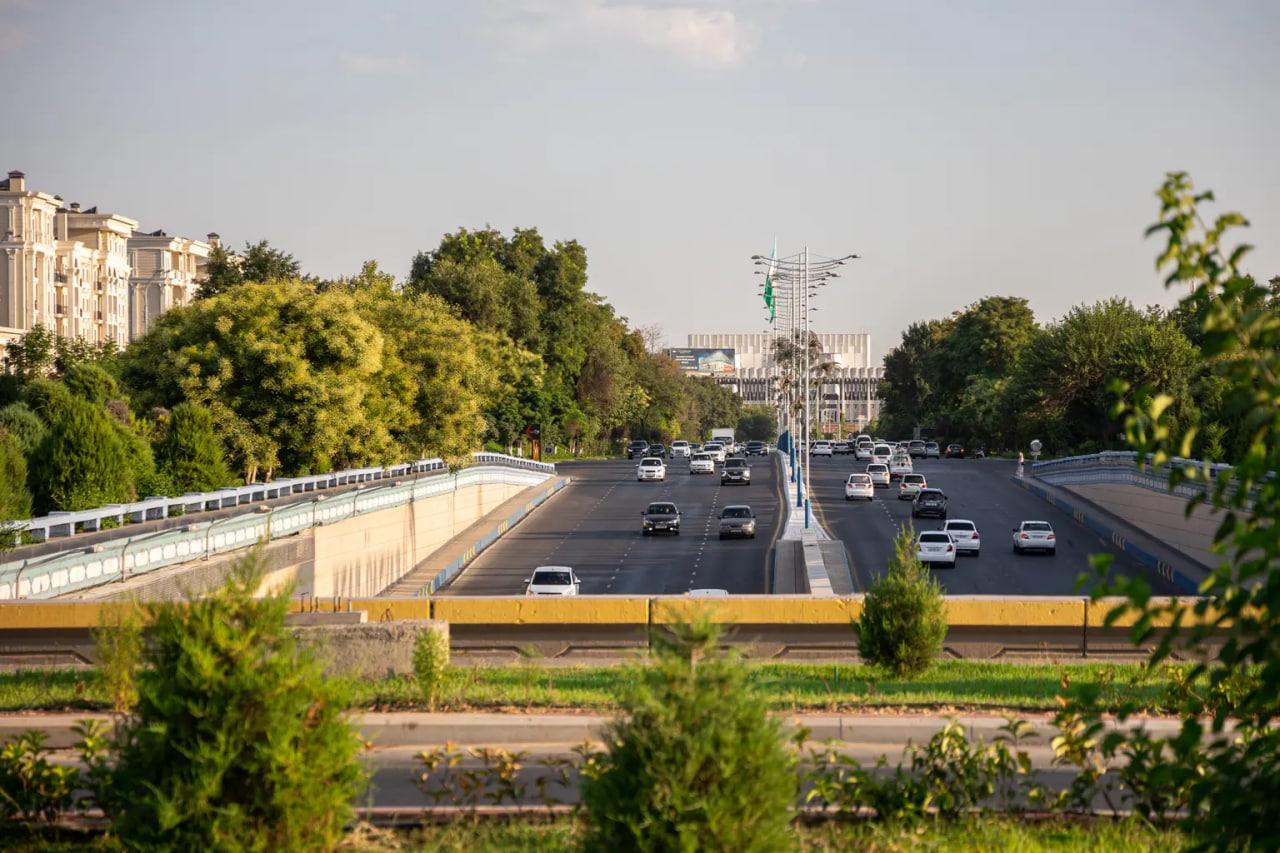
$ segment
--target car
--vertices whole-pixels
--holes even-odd
[[[864,442],[856,445],[854,450],[855,460],[860,461],[871,461],[873,456],[873,445],[869,442]]]
[[[734,457],[726,460],[721,472],[721,484],[739,483],[745,485],[750,485],[751,479],[751,470],[744,458]]]
[[[665,481],[666,467],[662,459],[655,457],[645,457],[641,461],[636,470],[636,476],[638,481]]]
[[[690,474],[714,474],[715,470],[715,463],[713,458],[710,454],[702,452],[698,452],[691,457],[690,464]]]
[[[580,589],[580,580],[572,568],[567,566],[540,566],[534,569],[531,577],[525,579],[526,586],[525,595],[530,596],[578,596]]]
[[[983,459],[986,455],[985,447],[982,445],[977,445],[969,449],[969,455],[976,459]]]
[[[1031,520],[1022,522],[1013,529],[1013,552],[1019,554],[1029,551],[1039,550],[1052,554],[1056,554],[1056,537],[1051,524],[1045,521]]]
[[[702,445],[698,443],[690,443],[689,447],[690,449],[690,455],[692,455],[702,451]]]
[[[874,487],[871,476],[865,473],[853,473],[848,476],[845,485],[845,494],[846,500],[862,499],[873,500],[875,496]]]
[[[939,564],[954,567],[956,562],[957,549],[948,533],[941,531],[925,531],[918,534],[917,549],[917,558],[924,564]]]
[[[941,456],[940,447],[937,442],[927,442],[925,445],[925,454],[924,458],[940,458]]]
[[[945,520],[947,516],[948,499],[940,489],[932,488],[920,489],[912,502],[911,516],[916,518],[928,515],[938,517]]]
[[[833,444],[833,453],[841,455],[847,455],[853,453],[853,443],[850,441],[838,441]]]
[[[869,476],[874,486],[881,486],[888,487],[890,484],[890,476],[888,466],[883,463],[872,463],[867,465],[865,473]]]
[[[724,462],[727,454],[724,445],[718,442],[709,442],[703,446],[703,452],[710,454],[715,462],[720,463]]]
[[[647,441],[639,440],[634,440],[628,446],[627,451],[627,458],[629,459],[646,456],[649,445]]]
[[[681,513],[675,504],[670,502],[653,502],[641,513],[642,519],[642,535],[648,535],[660,532],[667,532],[677,536],[680,532]]]
[[[756,535],[756,516],[748,505],[728,505],[722,510],[719,519],[719,538],[723,539],[733,536],[745,537],[754,539]]]
[[[873,446],[872,453],[872,461],[888,465],[892,458],[893,454],[893,448],[887,443],[880,443]]]
[[[745,446],[745,456],[759,455],[764,457],[769,452],[766,445],[763,441],[753,440],[747,442]]]
[[[952,519],[945,522],[943,530],[950,535],[957,548],[957,553],[970,553],[976,555],[980,553],[980,535],[975,523],[970,520],[960,519]]]
[[[898,493],[898,500],[914,499],[920,490],[927,487],[927,482],[924,475],[915,473],[907,473],[901,477]]]
[[[658,458],[663,458],[667,457],[667,450],[665,446],[659,443],[660,444],[651,444],[648,449],[646,456]]]
[[[810,449],[810,456],[833,456],[834,451],[832,442],[821,440],[813,443]]]
[[[914,469],[910,456],[903,453],[896,453],[891,459],[889,465],[889,470],[891,479],[898,479],[908,474],[913,473]]]
[[[914,458],[924,458],[926,454],[926,446],[925,442],[918,440],[913,440],[908,443],[908,455]]]
[[[945,452],[946,458],[965,458],[965,451],[962,445],[954,443],[948,445]]]
[[[671,458],[688,458],[691,454],[691,450],[689,442],[682,440],[677,440],[672,443],[670,451]]]

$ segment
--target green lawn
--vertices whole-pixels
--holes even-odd
[[[891,678],[865,665],[749,664],[752,680],[761,689],[774,709],[784,711],[855,711],[861,708],[894,707],[969,709],[1053,710],[1065,675],[1073,685],[1099,685],[1102,700],[1109,708],[1136,699],[1149,711],[1166,710],[1170,679],[1165,669],[1149,671],[1139,664],[1018,664],[963,661],[940,662],[923,675],[911,680]],[[558,708],[609,710],[634,674],[631,668],[606,666],[552,667],[531,663],[500,667],[455,668],[450,671],[442,710],[477,710],[513,708]],[[106,695],[96,671],[30,670],[0,674],[0,712],[26,710],[91,710],[107,708]],[[357,707],[382,710],[416,708],[421,704],[413,681],[407,677],[374,681],[356,681],[351,684]]]
[[[1040,821],[1029,822],[997,817],[973,817],[951,823],[927,821],[916,825],[865,821],[799,826],[795,829],[795,850],[806,851],[883,850],[948,851],[1102,851],[1109,853],[1175,850],[1185,846],[1185,836],[1173,830],[1156,828],[1137,820]],[[446,853],[469,851],[559,851],[573,849],[581,842],[581,829],[571,821],[543,822],[517,821],[508,823],[455,824],[416,830],[401,837],[405,848]]]

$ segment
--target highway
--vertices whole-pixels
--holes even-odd
[[[1010,480],[1017,466],[1011,459],[914,459],[915,472],[925,475],[929,486],[942,489],[949,499],[948,517],[975,521],[982,538],[981,556],[960,556],[955,568],[935,568],[934,575],[949,594],[1076,595],[1076,579],[1081,572],[1091,573],[1087,555],[1106,551],[1116,556],[1112,572],[1146,578],[1156,594],[1177,594],[1174,586],[1077,523],[1073,518],[1017,486]],[[897,499],[897,485],[878,489],[876,501],[845,501],[843,485],[849,473],[865,470],[866,463],[847,455],[813,458],[811,476],[815,513],[832,536],[845,542],[853,565],[855,589],[862,591],[884,570],[892,553],[893,539],[901,525],[911,522],[910,501]],[[1058,542],[1056,556],[1036,554],[1015,555],[1012,551],[1011,530],[1020,520],[1048,520],[1054,527]],[[917,530],[939,529],[943,522],[933,518],[921,518],[914,521]]]
[[[769,553],[778,531],[780,504],[779,462],[772,457],[751,457],[752,485],[721,487],[718,466],[715,475],[691,475],[684,459],[670,460],[666,482],[637,482],[634,462],[626,460],[557,464],[558,471],[571,478],[571,485],[475,559],[459,577],[436,595],[520,595],[533,568],[540,565],[569,565],[582,579],[582,595],[617,594],[641,595],[680,594],[696,588],[720,588],[736,594],[766,593]],[[681,535],[641,535],[641,511],[653,500],[673,500],[682,512]],[[718,540],[718,511],[730,504],[747,504],[758,514],[756,539]]]

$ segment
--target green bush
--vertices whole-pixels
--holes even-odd
[[[351,802],[363,788],[364,776],[357,757],[361,742],[342,716],[348,704],[337,682],[325,678],[319,661],[300,651],[285,625],[288,596],[253,597],[261,581],[260,555],[256,551],[240,563],[227,583],[213,595],[181,604],[152,604],[149,640],[137,678],[137,701],[133,711],[117,724],[112,752],[88,762],[95,795],[126,848],[189,850],[280,850],[329,849],[335,846],[352,814]]]
[[[70,397],[63,408],[55,408],[50,432],[33,454],[29,477],[37,512],[46,512],[51,509],[78,510],[131,500],[134,494],[134,481],[125,456],[125,450],[113,422],[100,407]]]
[[[415,641],[413,664],[416,683],[429,710],[435,710],[446,676],[450,658],[449,642],[446,632],[437,630],[429,630],[420,634]]]
[[[78,768],[51,764],[44,754],[45,733],[37,730],[30,730],[15,736],[0,746],[0,824],[11,819],[30,824],[41,821],[52,824],[71,804],[80,776]]]
[[[767,715],[764,702],[750,687],[742,664],[717,649],[718,631],[705,622],[677,631],[675,639],[659,642],[656,662],[636,672],[635,685],[621,699],[622,716],[612,723],[605,734],[606,751],[584,765],[582,795],[591,824],[587,850],[687,850],[769,851],[789,848],[789,825],[798,785],[796,764],[779,721]]]
[[[101,405],[120,396],[119,386],[114,378],[100,366],[87,362],[80,362],[70,366],[63,376],[63,381],[72,394],[87,401]]]
[[[0,408],[0,428],[9,433],[18,443],[23,453],[30,453],[41,442],[48,431],[48,427],[34,411],[24,403],[16,402]]]
[[[27,476],[26,461],[17,440],[9,434],[4,427],[0,427],[0,550],[13,546],[17,541],[18,530],[5,522],[31,517],[31,498],[26,488]]]
[[[858,625],[860,655],[868,662],[882,666],[900,677],[922,673],[937,658],[947,631],[946,615],[940,586],[916,556],[916,534],[911,524],[900,530],[895,542],[895,553],[886,574],[877,579],[865,596],[863,609]]]
[[[231,484],[232,476],[224,461],[221,444],[214,430],[212,415],[207,408],[193,403],[182,403],[172,408],[166,433],[156,447],[157,456],[162,470],[168,474],[176,490],[174,494],[217,490]]]
[[[144,619],[141,606],[136,601],[114,606],[101,607],[99,625],[92,634],[100,661],[99,672],[108,692],[114,710],[119,713],[127,712],[137,702],[137,678],[144,648]]]

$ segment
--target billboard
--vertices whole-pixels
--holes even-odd
[[[734,373],[736,366],[735,350],[731,348],[677,348],[667,350],[668,355],[675,359],[685,372],[703,375],[721,375]]]

